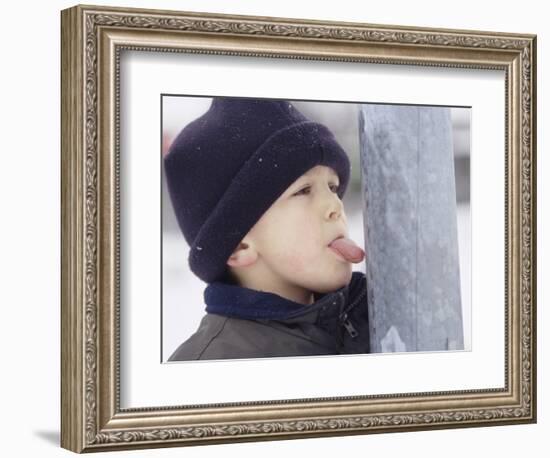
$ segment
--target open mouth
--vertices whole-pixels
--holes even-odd
[[[339,260],[346,262],[348,262],[348,260],[335,248],[329,245],[328,248]]]
[[[351,262],[356,263],[361,262],[364,258],[365,254],[362,248],[357,246],[354,241],[343,235],[341,235],[333,239],[328,245],[329,248],[342,259],[347,262]]]
[[[345,238],[345,235],[341,234],[342,235],[339,235],[330,241],[327,246],[331,247],[332,244],[337,240]]]
[[[336,257],[340,259],[341,261],[348,262],[347,260],[341,251],[337,248],[339,242],[336,241],[346,238],[344,234],[340,234],[331,240],[327,245],[327,246],[336,256]]]

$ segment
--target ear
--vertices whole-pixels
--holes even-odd
[[[233,267],[246,267],[251,265],[255,263],[258,257],[258,254],[254,247],[250,242],[245,239],[241,242],[233,252],[227,261],[227,265]]]

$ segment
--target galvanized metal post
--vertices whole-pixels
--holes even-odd
[[[367,104],[360,107],[361,166],[363,183],[365,239],[372,352],[427,351],[463,349],[463,329],[461,305],[455,185],[450,108]]]

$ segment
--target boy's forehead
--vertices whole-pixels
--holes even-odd
[[[335,170],[330,167],[318,165],[310,169],[303,174],[299,179],[302,178],[307,178],[314,177],[320,175],[326,175],[331,176],[338,177],[338,175]]]

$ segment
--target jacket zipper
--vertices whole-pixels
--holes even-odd
[[[366,294],[365,290],[349,307],[340,314],[340,321],[352,339],[356,338],[359,334],[358,332],[349,319],[347,312],[354,308],[363,298]]]
[[[358,336],[358,332],[357,331],[349,319],[347,313],[343,313],[341,317],[341,322],[344,327],[352,339]]]

